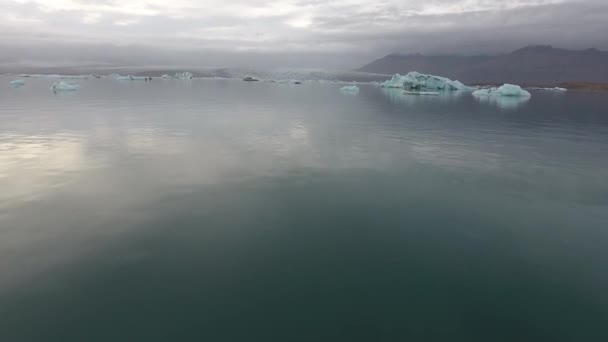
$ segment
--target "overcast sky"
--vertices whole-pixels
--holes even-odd
[[[608,0],[374,0],[120,0],[0,0],[0,44],[5,52],[0,54],[4,62],[43,61],[69,63],[76,60],[125,63],[142,58],[142,50],[150,63],[194,63],[215,66],[274,64],[278,66],[334,66],[353,67],[392,52],[417,53],[447,53],[468,54],[505,52],[530,44],[549,44],[559,47],[608,49]]]

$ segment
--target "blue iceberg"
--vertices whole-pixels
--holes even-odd
[[[25,85],[25,81],[20,79],[15,80],[11,81],[10,80],[9,84],[14,87],[17,88]]]
[[[447,91],[468,90],[469,88],[460,82],[448,79],[444,77],[427,74],[423,74],[418,72],[410,72],[405,75],[395,74],[391,79],[383,83],[381,87],[388,88],[399,88],[409,90],[442,90]]]

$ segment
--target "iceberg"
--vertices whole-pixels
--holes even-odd
[[[448,79],[444,77],[427,74],[423,74],[418,72],[410,72],[405,75],[396,74],[389,80],[383,83],[381,87],[388,88],[401,88],[409,90],[447,90],[451,91],[462,90],[468,90],[469,88],[460,82]]]
[[[168,79],[172,78],[171,76],[167,74],[164,74],[160,77],[163,79]]]
[[[188,80],[193,79],[194,75],[192,73],[188,72],[183,72],[179,73],[180,72],[176,73],[174,77],[177,79],[184,80]]]
[[[17,88],[25,85],[25,81],[20,79],[15,79],[17,80],[10,81],[9,84],[14,87]]]
[[[79,85],[74,83],[62,81],[60,82],[56,82],[52,85],[51,89],[53,92],[64,91],[75,91],[79,89]]]
[[[472,95],[479,101],[483,103],[493,104],[502,109],[514,109],[528,102],[531,97],[531,94],[517,85],[505,84],[502,86],[497,88],[495,87],[487,89],[481,89],[474,91]]]
[[[503,86],[496,88],[496,87],[484,89],[480,89],[473,92],[473,96],[479,97],[490,96],[517,97],[523,97],[528,98],[532,95],[527,91],[521,88],[520,86],[511,84],[504,84]]]
[[[341,88],[340,87],[340,91],[343,93],[352,94],[358,94],[360,90],[358,86],[354,85],[352,86],[345,86]]]
[[[259,81],[259,79],[249,76],[243,78],[243,81],[250,82],[254,82]]]

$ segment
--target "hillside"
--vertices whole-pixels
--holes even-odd
[[[358,69],[360,71],[385,74],[404,73],[415,71],[440,75],[468,83],[496,83],[507,82],[527,84],[554,84],[566,82],[608,82],[608,52],[600,51],[596,49],[578,50],[570,50],[554,48],[550,46],[529,46],[507,54],[492,56],[483,55],[479,56],[427,56],[418,54],[412,55],[390,54]]]

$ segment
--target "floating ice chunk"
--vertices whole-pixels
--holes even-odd
[[[93,77],[92,75],[68,75],[54,74],[50,74],[48,75],[40,75],[43,77],[53,79],[87,79]]]
[[[172,78],[171,76],[167,74],[164,74],[160,77],[163,79],[168,79]]]
[[[496,93],[502,96],[526,97],[530,97],[531,96],[529,92],[521,88],[520,86],[511,84],[505,84],[497,89],[496,88]]]
[[[566,92],[568,90],[565,88],[558,87],[546,88],[539,87],[537,88],[530,88],[534,90],[547,91],[562,92]]]
[[[189,80],[194,78],[193,74],[189,72],[183,72],[179,73],[180,72],[176,73],[174,77],[177,79],[184,80]]]
[[[436,95],[440,95],[440,93],[438,92],[420,91],[406,91],[408,90],[404,91],[403,90],[403,94],[408,95],[420,95],[425,96],[432,95],[430,96]]]
[[[9,84],[14,87],[17,88],[25,85],[25,81],[20,79],[15,79],[17,80],[10,81]]]
[[[62,81],[58,82],[56,82],[52,85],[51,89],[55,92],[62,91],[75,91],[79,89],[79,85],[74,83]]]
[[[472,95],[476,97],[483,97],[485,96],[496,95],[492,93],[495,92],[497,88],[493,87],[494,88],[487,88],[479,89],[473,92]]]
[[[506,84],[498,88],[480,89],[473,92],[473,96],[479,101],[483,103],[493,104],[503,109],[514,109],[526,103],[531,97],[530,93],[517,85]]]
[[[288,84],[299,85],[303,84],[303,82],[298,80],[290,79],[280,79],[275,81],[277,82],[276,83],[284,84]]]
[[[458,81],[454,81],[444,77],[437,76],[415,72],[410,72],[405,75],[395,74],[391,79],[383,83],[381,87],[388,88],[401,88],[409,90],[448,90],[452,91],[457,90],[465,90],[470,89]]]
[[[343,93],[352,94],[358,94],[360,90],[358,86],[354,85],[352,86],[345,86],[341,88],[340,87],[340,91]]]
[[[496,88],[495,87],[486,89],[480,89],[473,92],[473,96],[479,97],[488,96],[495,96],[516,97],[524,97],[528,98],[532,95],[527,91],[521,88],[520,86],[511,84],[504,84],[503,86]]]
[[[243,81],[250,82],[254,82],[259,81],[259,79],[249,76],[247,76],[243,78]]]
[[[118,75],[114,77],[116,80],[125,81],[147,81],[152,79],[150,77],[142,76],[136,76],[130,75],[124,76]]]

